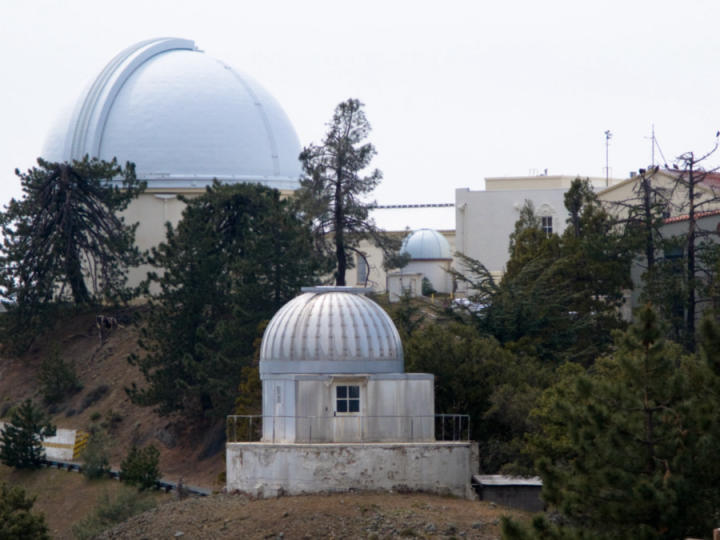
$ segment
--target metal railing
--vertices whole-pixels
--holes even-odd
[[[385,415],[381,416],[348,414],[333,416],[274,416],[252,415],[231,415],[227,416],[226,433],[228,442],[298,442],[303,443],[344,442],[419,442],[442,441],[470,441],[470,415],[454,414],[446,414],[407,416]]]

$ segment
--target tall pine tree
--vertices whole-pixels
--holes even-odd
[[[646,306],[638,315],[638,322],[626,332],[618,335],[612,356],[599,360],[590,373],[565,376],[557,388],[550,389],[542,412],[537,418],[542,426],[538,438],[558,442],[539,446],[538,467],[544,482],[542,498],[563,515],[568,526],[562,534],[543,536],[543,528],[553,528],[543,522],[535,523],[535,532],[520,536],[516,527],[508,528],[508,538],[571,538],[580,530],[590,531],[602,538],[652,538],[671,539],[705,535],[713,528],[720,505],[720,470],[715,451],[720,441],[720,421],[716,415],[720,405],[715,346],[719,331],[708,332],[708,354],[683,356],[681,347],[664,339],[664,331],[653,311]]]
[[[335,277],[336,285],[346,286],[346,271],[353,266],[351,252],[364,256],[357,248],[361,240],[366,239],[382,249],[386,256],[386,266],[402,265],[408,261],[395,258],[400,242],[379,230],[369,216],[369,211],[375,203],[365,199],[377,186],[383,175],[377,168],[365,173],[376,153],[374,146],[366,140],[370,131],[370,125],[365,115],[362,103],[356,99],[348,99],[337,106],[322,144],[309,146],[303,149],[300,158],[303,165],[304,177],[301,181],[301,188],[296,195],[307,217],[312,220],[317,241],[322,250],[332,255],[336,262]]]
[[[166,241],[152,251],[151,263],[162,270],[162,274],[152,274],[149,280],[161,289],[149,302],[150,309],[140,342],[144,354],[130,358],[143,372],[148,385],[129,389],[132,400],[141,405],[154,405],[164,415],[178,410],[190,415],[222,417],[231,411],[243,369],[253,363],[254,343],[262,321],[270,318],[278,308],[297,294],[301,286],[313,284],[328,268],[326,260],[315,252],[310,229],[297,214],[290,201],[281,200],[279,191],[254,184],[221,185],[215,182],[202,196],[189,200],[177,228],[168,225]]]
[[[21,469],[32,469],[39,468],[45,458],[42,442],[44,438],[55,434],[55,427],[51,424],[46,415],[27,398],[12,415],[10,421],[0,431],[0,461],[9,466]]]
[[[68,301],[78,305],[129,298],[129,292],[125,286],[127,268],[140,263],[140,254],[134,243],[136,225],[127,225],[119,214],[144,188],[144,183],[136,179],[134,165],[128,163],[121,168],[115,160],[108,162],[86,158],[70,163],[53,163],[38,159],[38,166],[23,173],[16,170],[21,182],[23,198],[11,200],[4,212],[0,213],[0,224],[4,238],[0,254],[0,265],[4,269],[0,281],[0,295],[9,314],[5,319],[6,335],[21,347],[28,344],[19,337],[36,331],[45,308],[57,301]]]

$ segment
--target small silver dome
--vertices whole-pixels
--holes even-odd
[[[446,238],[436,230],[430,229],[419,229],[405,238],[402,245],[401,252],[406,252],[412,260],[452,259],[452,255],[450,246]]]
[[[277,312],[266,328],[260,349],[260,374],[292,373],[315,374],[389,373],[400,373],[404,372],[402,344],[395,325],[385,311],[376,303],[359,292],[367,290],[345,287],[318,287],[305,289],[304,293],[290,301]]]

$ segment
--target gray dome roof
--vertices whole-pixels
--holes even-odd
[[[419,229],[405,238],[402,245],[401,252],[405,252],[410,255],[412,260],[445,259],[452,259],[452,255],[450,246],[446,238],[436,230],[428,229]]]
[[[304,293],[290,301],[277,312],[266,328],[260,350],[260,375],[274,373],[342,374],[357,373],[402,373],[404,369],[402,344],[395,325],[385,311],[378,304],[358,292],[367,290],[347,287],[318,287],[305,289]]]
[[[65,112],[47,138],[42,157],[51,161],[68,161],[82,158],[85,154],[107,160],[117,157],[120,163],[131,160],[136,164],[138,177],[147,180],[150,188],[204,187],[214,178],[226,182],[252,181],[281,189],[296,189],[301,171],[299,160],[300,145],[293,127],[278,102],[250,77],[199,51],[193,41],[175,38],[158,38],[137,43],[114,57],[81,94],[75,105]]]

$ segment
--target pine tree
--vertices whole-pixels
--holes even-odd
[[[32,469],[39,468],[45,458],[42,442],[43,438],[54,435],[56,430],[43,412],[33,404],[31,400],[27,398],[13,413],[10,420],[0,432],[0,461],[11,467]]]
[[[400,245],[399,241],[388,236],[378,229],[369,215],[369,211],[375,204],[364,199],[375,189],[383,175],[377,168],[363,175],[376,153],[374,146],[365,141],[371,129],[363,110],[363,105],[358,99],[348,99],[337,106],[323,143],[304,148],[300,156],[304,172],[300,190],[296,194],[303,211],[313,223],[317,241],[324,252],[331,253],[336,261],[335,285],[345,286],[347,269],[353,267],[349,252],[361,253],[356,249],[362,239],[367,239],[383,250],[386,256],[386,267],[401,265],[407,260],[397,260],[393,258]]]
[[[45,540],[50,538],[43,514],[33,514],[31,511],[35,501],[35,497],[28,497],[23,489],[18,486],[10,487],[3,483],[0,487],[0,539],[25,540]]]
[[[0,213],[0,224],[4,238],[0,254],[0,264],[4,270],[0,284],[0,293],[9,312],[6,318],[6,336],[19,344],[20,349],[28,344],[19,338],[34,334],[42,321],[42,311],[55,301],[70,301],[77,305],[128,298],[130,293],[125,286],[127,268],[138,263],[140,255],[134,244],[135,225],[129,227],[118,214],[144,189],[144,184],[136,179],[134,167],[130,162],[121,168],[115,160],[108,162],[86,158],[72,163],[53,163],[38,159],[38,166],[23,173],[16,169],[23,191],[23,199],[12,199],[4,212]]]
[[[121,464],[120,477],[121,481],[130,485],[137,486],[140,491],[155,488],[160,477],[159,464],[159,452],[155,446],[151,445],[138,450],[137,446],[132,446],[128,454]]]
[[[720,494],[717,489],[720,473],[715,450],[720,442],[720,421],[717,417],[719,381],[710,357],[683,356],[681,347],[664,339],[664,332],[655,313],[646,307],[638,315],[638,323],[616,338],[614,355],[597,361],[593,371],[576,377],[571,383],[566,377],[559,389],[551,389],[553,398],[538,418],[543,430],[537,437],[556,438],[566,436],[568,441],[553,448],[546,444],[539,456],[538,467],[544,482],[543,498],[562,514],[568,525],[615,538],[680,538],[705,535],[714,525],[714,519],[720,509]],[[556,426],[565,426],[564,434]]]
[[[242,379],[242,368],[253,365],[254,344],[263,320],[269,319],[277,309],[296,295],[302,286],[313,284],[328,268],[324,258],[315,252],[310,229],[296,214],[290,201],[282,200],[278,191],[254,184],[221,185],[216,182],[200,197],[188,200],[182,219],[175,228],[168,226],[166,241],[152,251],[151,263],[164,270],[162,275],[151,274],[151,281],[159,285],[160,292],[150,299],[147,321],[139,343],[146,354],[129,358],[142,370],[148,384],[142,388],[134,386],[128,391],[135,403],[155,406],[164,415],[178,410],[195,417],[207,416],[222,417],[232,410],[236,390]]]

